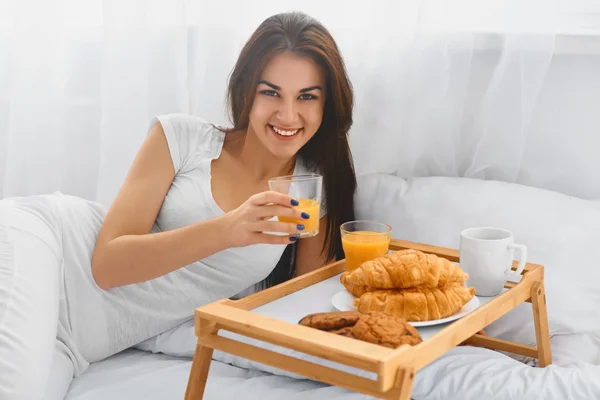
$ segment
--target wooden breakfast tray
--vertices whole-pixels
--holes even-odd
[[[195,309],[195,333],[198,338],[185,396],[185,400],[202,399],[214,349],[295,373],[309,378],[383,399],[409,400],[415,373],[454,347],[462,343],[538,358],[540,368],[551,364],[551,354],[545,296],[543,281],[544,266],[528,263],[524,268],[520,282],[506,282],[506,290],[467,315],[451,323],[415,346],[406,345],[393,349],[283,321],[256,313],[251,310],[345,272],[345,261],[341,260],[309,273],[237,301],[225,299]],[[532,303],[537,346],[529,346],[484,336],[476,333],[524,302]],[[378,379],[373,380],[241,342],[218,335],[218,330],[224,330],[374,373]],[[457,250],[392,239],[389,250],[414,249],[440,256],[454,262],[460,261]]]

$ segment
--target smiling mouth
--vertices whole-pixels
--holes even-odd
[[[303,129],[301,128],[300,128],[292,130],[286,130],[280,129],[272,125],[269,125],[275,133],[276,133],[281,136],[290,137],[295,135]]]

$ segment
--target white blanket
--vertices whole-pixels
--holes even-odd
[[[527,367],[497,353],[481,349],[461,348],[455,350],[417,374],[412,399],[484,400],[532,399],[546,400],[597,399],[599,394],[598,381],[598,367],[586,364],[563,367],[552,366],[542,369]],[[92,364],[84,374],[73,382],[66,400],[148,400],[183,399],[191,364],[190,358],[181,358],[139,351],[128,350],[106,360]],[[210,369],[204,400],[244,399],[249,400],[366,400],[370,397],[310,380],[274,375],[254,369],[240,368],[213,360]]]

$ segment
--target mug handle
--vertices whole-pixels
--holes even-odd
[[[525,266],[527,259],[527,246],[523,245],[511,243],[507,245],[509,249],[516,249],[520,251],[520,257],[518,266],[516,271],[512,271],[510,268],[506,272],[506,274],[512,276],[516,278],[520,277]]]

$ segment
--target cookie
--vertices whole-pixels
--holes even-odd
[[[330,333],[336,334],[341,336],[352,337],[352,327],[350,326],[348,327],[342,328],[337,330],[333,330],[327,331]]]
[[[338,330],[347,327],[353,326],[358,320],[361,315],[358,311],[348,311],[346,312],[330,312],[311,314],[306,316],[299,321],[299,324],[321,330]]]
[[[398,347],[404,344],[415,345],[422,342],[419,332],[405,320],[385,314],[381,312],[374,312],[360,315],[361,316],[352,329],[352,337],[357,339],[392,348]]]

